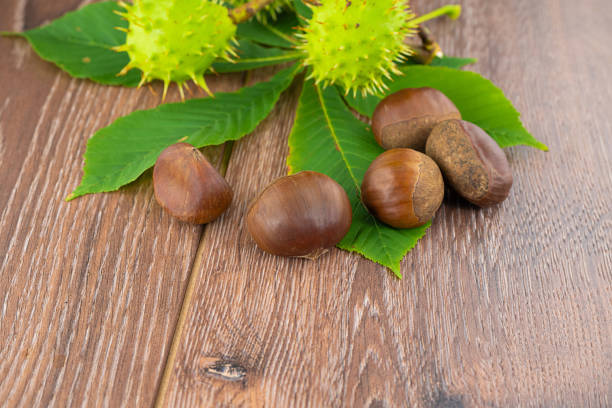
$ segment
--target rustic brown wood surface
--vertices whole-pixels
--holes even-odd
[[[498,84],[518,108],[528,129],[551,148],[548,154],[524,147],[506,149],[516,178],[510,198],[497,208],[478,210],[450,194],[426,236],[402,262],[404,280],[398,281],[387,270],[354,254],[334,250],[316,262],[280,258],[260,253],[247,234],[243,218],[248,203],[265,185],[286,172],[287,143],[300,86],[297,82],[283,95],[275,111],[253,134],[233,145],[226,176],[235,191],[235,202],[223,217],[206,227],[189,226],[173,220],[156,205],[148,173],[120,192],[82,197],[67,204],[63,199],[79,183],[86,140],[94,131],[131,111],[154,106],[159,98],[147,91],[106,87],[72,78],[36,56],[24,40],[0,38],[0,382],[0,406],[153,406],[301,406],[392,407],[612,406],[612,142],[610,67],[612,63],[612,4],[607,0],[528,0],[506,1],[465,0],[460,21],[439,20],[429,25],[447,54],[479,58],[473,68]],[[0,29],[18,31],[35,27],[87,2],[75,0],[1,0]],[[210,78],[214,91],[237,89],[245,78],[236,75]],[[445,2],[420,0],[414,6],[423,13]],[[206,152],[220,166],[224,147]],[[254,73],[250,82],[266,77],[270,71]]]

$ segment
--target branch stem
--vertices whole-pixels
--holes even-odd
[[[436,56],[440,57],[444,55],[439,45],[436,41],[431,33],[425,26],[421,25],[418,29],[418,34],[420,38],[421,42],[421,46],[415,46],[412,48],[413,54],[411,55],[412,59],[424,65],[430,64]]]
[[[229,15],[235,24],[239,24],[248,20],[252,17],[260,10],[269,4],[274,0],[252,0],[247,3],[243,5],[230,10]]]
[[[461,5],[446,5],[409,21],[409,25],[415,26],[435,18],[446,15],[452,19],[457,19],[461,13]]]

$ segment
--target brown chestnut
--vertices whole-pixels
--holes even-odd
[[[482,207],[496,204],[506,199],[512,186],[513,179],[510,167],[504,152],[499,146],[486,132],[476,125],[462,120],[450,120],[438,124],[434,129],[427,142],[426,149],[427,154],[438,164],[449,184],[463,197],[474,204]]]
[[[233,193],[229,185],[198,149],[187,143],[176,143],[163,150],[155,163],[153,174],[154,193],[157,201],[169,214],[183,221],[199,224],[207,223],[217,218],[227,209],[231,202]]]
[[[372,117],[372,129],[377,142],[385,149],[400,148],[409,148],[424,152],[426,141],[433,127],[439,122],[450,119],[461,119],[461,115],[453,102],[441,92],[432,88],[424,87],[422,88],[406,88],[385,97],[377,106]]]
[[[250,206],[247,215],[247,226],[251,235],[259,247],[265,251],[276,255],[287,256],[299,256],[314,259],[339,242],[349,230],[352,220],[352,210],[346,191],[335,181],[326,175],[311,171],[303,171],[295,174],[279,178],[263,190]]]
[[[364,176],[362,183],[362,200],[374,216],[388,225],[398,228],[412,228],[420,226],[432,219],[442,202],[444,194],[444,185],[442,175],[436,163],[424,154],[411,149],[398,148],[389,150],[381,154],[371,163]]]

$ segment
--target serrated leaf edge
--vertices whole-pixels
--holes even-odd
[[[110,125],[99,130],[88,140],[87,145],[89,149],[92,138],[114,125],[120,124],[132,115],[154,110],[170,106],[182,105],[184,102],[177,103],[161,105],[152,109],[146,109],[135,111],[128,115],[119,118]],[[70,201],[76,198],[87,194],[94,193],[90,188],[84,189],[82,184],[85,177],[85,170],[87,167],[88,156],[85,156],[84,171],[80,184],[65,199],[65,201]],[[287,78],[286,82],[278,92],[275,98],[277,101],[281,93],[288,88],[293,79],[302,68],[299,64],[296,64]],[[194,136],[201,133],[202,131],[211,126],[206,126],[188,136],[187,139],[190,139]],[[129,184],[138,178],[142,172],[136,176],[127,180],[122,186]],[[104,185],[103,180],[107,180],[110,175],[107,175],[96,183],[90,185]],[[116,191],[117,188],[108,189],[102,188],[96,192],[107,192]],[[235,138],[229,138],[225,141],[233,140],[237,140],[251,133],[248,132]],[[148,152],[144,157],[149,157],[155,152]],[[120,173],[128,166],[124,166],[117,172]],[[242,88],[235,93],[242,93],[245,88]],[[177,139],[176,141],[185,140],[184,136]],[[198,148],[206,146],[205,144],[198,144]],[[261,82],[252,86],[256,86],[266,82]],[[276,104],[276,100],[272,106],[272,110]],[[197,98],[201,100],[206,98]]]

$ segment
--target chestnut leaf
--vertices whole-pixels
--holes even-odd
[[[272,110],[280,95],[290,84],[295,76],[302,68],[296,64],[279,72],[271,80],[246,87],[232,93],[217,93],[214,98],[206,98],[192,99],[182,103],[165,104],[153,109],[137,111],[118,119],[111,125],[98,131],[88,142],[85,154],[84,174],[80,184],[69,196],[67,201],[85,194],[112,191],[134,180],[154,164],[161,151],[170,145],[182,141],[198,147],[220,144],[230,140],[236,140],[252,132],[255,128]]]
[[[124,10],[114,1],[106,1],[85,6],[75,11],[70,12],[44,26],[20,33],[3,33],[9,35],[25,37],[40,57],[55,64],[72,76],[78,78],[86,78],[105,85],[117,85],[131,87],[137,86],[141,77],[141,71],[133,69],[123,76],[116,76],[129,61],[127,52],[114,52],[111,48],[125,43],[126,33],[115,28],[127,29],[128,23],[115,13]],[[288,23],[295,22],[295,18],[286,17],[278,23],[278,27],[272,25],[264,32],[254,23],[237,31],[244,33],[235,49],[239,58],[233,63],[221,60],[211,66],[217,72],[238,72],[266,66],[274,65],[300,58],[300,54],[291,50],[263,46],[253,43],[250,38],[265,45],[282,46],[287,47],[291,45],[290,38],[284,32]]]
[[[476,63],[478,59],[472,58],[453,57],[445,56],[440,57],[435,57],[429,65],[430,66],[439,66],[451,68],[460,69],[468,65]],[[416,63],[411,64],[406,65],[420,65]]]
[[[547,146],[536,139],[525,129],[520,119],[520,114],[506,97],[502,91],[489,80],[474,72],[457,70],[440,66],[423,66],[413,65],[399,68],[404,75],[394,77],[392,81],[386,81],[389,89],[384,95],[368,96],[364,97],[348,95],[344,98],[350,106],[361,114],[370,117],[376,106],[384,96],[405,88],[424,87],[431,87],[439,90],[452,100],[461,113],[463,119],[476,124],[484,130],[502,147],[521,145],[530,146],[544,151],[548,150]]]
[[[301,25],[302,24],[303,24],[312,17],[312,11],[310,7],[306,4],[304,0],[293,0],[295,10],[297,15]]]
[[[238,72],[273,65],[279,64],[301,58],[302,54],[296,51],[289,51],[277,48],[269,48],[258,45],[248,40],[241,39],[236,50],[238,57],[234,62],[220,61],[213,64],[212,67],[217,73]]]
[[[339,248],[359,253],[369,259],[389,268],[401,279],[400,261],[425,233],[430,224],[411,229],[395,229],[380,222],[369,213],[360,199],[360,188],[363,177],[370,164],[383,150],[375,141],[370,129],[353,115],[346,105],[335,87],[321,88],[310,80],[305,82],[300,97],[294,125],[289,138],[290,153],[287,160],[290,173],[308,170],[324,173],[338,182],[347,192],[353,211],[353,220],[350,230],[338,245]]]
[[[237,36],[242,39],[246,39],[258,43],[269,46],[285,48],[292,48],[297,41],[293,35],[295,31],[294,27],[300,25],[294,12],[283,12],[275,21],[264,24],[254,18],[246,22],[239,24],[237,30]]]
[[[46,25],[17,34],[27,39],[34,50],[40,57],[55,64],[72,76],[78,78],[87,78],[99,83],[110,85],[137,86],[140,80],[140,71],[134,69],[124,76],[118,77],[117,73],[129,62],[128,54],[124,52],[120,53],[112,50],[112,47],[125,43],[126,33],[118,30],[113,27],[127,28],[128,23],[115,13],[123,10],[115,1],[106,1],[89,5],[68,13]]]

